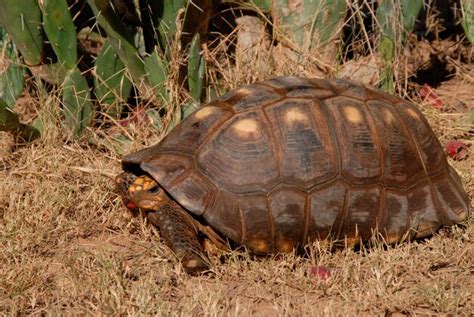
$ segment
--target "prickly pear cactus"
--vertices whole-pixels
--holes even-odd
[[[42,61],[43,57],[42,15],[37,0],[0,0],[0,20],[28,65],[37,65]]]

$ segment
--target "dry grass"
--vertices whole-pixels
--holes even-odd
[[[359,252],[348,250],[329,252],[327,247],[315,245],[312,249],[314,255],[306,258],[288,255],[277,258],[254,259],[246,254],[234,252],[220,258],[213,257],[213,274],[201,277],[187,276],[167,248],[163,246],[156,231],[145,225],[141,219],[130,218],[114,192],[111,176],[120,169],[117,155],[103,148],[91,147],[87,141],[65,144],[56,123],[49,122],[50,132],[39,142],[19,148],[1,158],[9,165],[0,172],[0,311],[8,315],[25,314],[101,314],[260,315],[309,315],[366,313],[371,314],[424,314],[455,313],[468,316],[474,309],[474,226],[448,228],[430,239],[386,248],[381,246]],[[428,110],[427,114],[444,140],[455,133],[446,123],[456,119]],[[471,158],[461,162],[452,162],[461,173],[472,197],[474,187]],[[313,264],[331,267],[332,277],[325,281],[313,278],[306,273]],[[140,147],[143,134],[138,134],[130,149]],[[147,144],[156,141],[156,136],[148,134]]]
[[[113,138],[113,129],[89,131],[88,136],[79,142],[65,141],[60,126],[57,99],[46,96],[41,101],[40,115],[46,129],[41,141],[7,151],[8,137],[0,133],[0,224],[0,314],[9,315],[43,314],[60,315],[180,315],[233,316],[383,315],[405,315],[448,314],[471,315],[474,310],[474,226],[469,222],[461,226],[445,229],[430,239],[392,246],[376,246],[370,249],[330,251],[328,246],[314,244],[308,257],[289,255],[256,259],[248,254],[235,252],[212,258],[212,273],[205,276],[193,277],[186,274],[171,253],[160,241],[158,232],[137,218],[131,218],[114,192],[112,176],[120,171],[119,153],[132,151],[154,143],[163,136],[163,131],[152,132],[147,126],[128,126],[125,132],[133,141],[119,145]],[[221,61],[218,49],[206,56],[215,62],[210,68],[210,79],[216,87],[230,88],[274,74],[290,73],[311,76],[311,69],[282,63],[258,73],[251,67],[243,67],[237,71]],[[465,110],[454,109],[444,113],[426,106],[423,110],[442,141],[459,136],[472,143],[472,133]],[[474,193],[473,154],[462,162],[451,162],[460,173],[471,197]],[[309,275],[306,270],[315,265],[323,265],[331,269],[332,276],[326,280],[320,280]],[[464,80],[461,73],[457,78],[468,96],[473,94],[474,82]],[[459,86],[450,87],[454,100],[460,100]],[[265,62],[268,55],[262,54],[255,59]],[[227,48],[224,41],[220,44],[223,53]],[[119,134],[126,128],[114,127]]]
[[[369,313],[451,313],[468,314],[474,310],[473,294],[474,284],[474,227],[449,229],[425,241],[385,248],[377,247],[359,252],[344,250],[332,253],[325,247],[313,246],[314,256],[305,258],[289,255],[278,258],[253,259],[247,255],[235,252],[223,258],[223,265],[217,257],[212,257],[214,274],[202,277],[191,277],[186,275],[168,250],[162,245],[156,232],[138,219],[130,219],[113,190],[113,183],[107,174],[120,170],[116,158],[80,143],[65,146],[58,139],[18,149],[9,170],[1,173],[0,226],[1,255],[0,260],[0,310],[9,315],[24,314],[136,314],[229,315],[297,315]],[[306,275],[307,268],[319,263],[332,269],[332,277],[324,282]],[[467,164],[455,164],[466,173]]]

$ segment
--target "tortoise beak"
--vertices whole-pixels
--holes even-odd
[[[124,202],[125,206],[130,209],[134,209],[139,207],[135,204],[136,203],[129,201],[131,202],[125,203],[125,200]]]
[[[129,188],[134,178],[134,175],[130,173],[126,172],[125,172],[116,176],[115,180],[116,192],[121,196],[123,204],[130,210],[133,215],[137,215],[139,212],[138,207],[130,198],[129,192]]]

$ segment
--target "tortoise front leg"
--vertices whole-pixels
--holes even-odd
[[[186,213],[177,203],[170,201],[163,205],[158,210],[147,213],[147,219],[154,225],[158,227],[165,242],[174,252],[177,255],[186,271],[191,274],[195,274],[203,271],[209,269],[208,260],[197,237],[198,231],[191,216]]]

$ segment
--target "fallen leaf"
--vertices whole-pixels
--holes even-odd
[[[454,160],[461,160],[467,158],[467,157],[469,153],[468,148],[468,144],[460,140],[451,140],[445,143],[445,150],[447,154],[448,155]]]
[[[445,104],[444,100],[437,95],[433,89],[429,85],[425,84],[420,88],[419,93],[422,98],[423,98],[423,102],[427,102],[428,103],[433,107],[437,109],[441,109],[443,108]]]
[[[330,269],[324,266],[318,265],[314,266],[313,266],[308,269],[308,273],[310,276],[311,277],[316,278],[321,280],[325,280],[331,277],[331,273]]]

